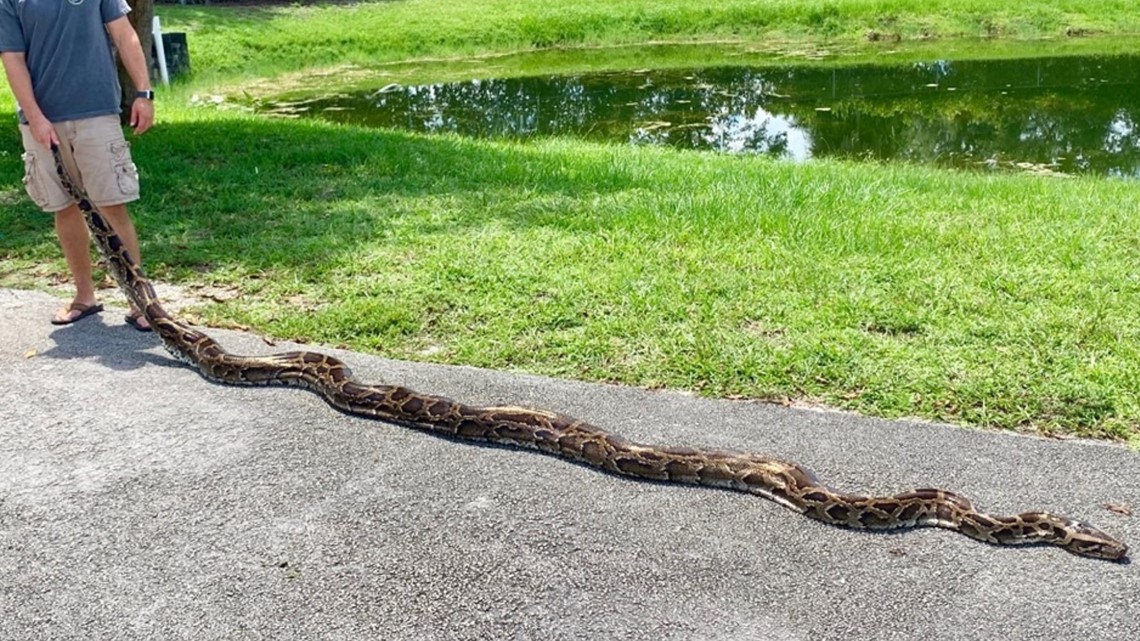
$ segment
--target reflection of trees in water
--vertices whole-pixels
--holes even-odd
[[[793,119],[766,111],[762,103],[776,91],[770,79],[757,70],[702,70],[678,74],[605,74],[582,77],[492,80],[407,88],[401,91],[373,94],[366,105],[336,105],[350,108],[344,119],[357,120],[362,116],[369,124],[407,128],[425,132],[455,132],[479,136],[525,137],[535,135],[574,135],[591,138],[740,152],[788,154],[789,138],[800,141],[805,150],[795,155],[806,158],[805,134]]]
[[[844,146],[825,150],[816,145],[816,155],[831,154],[845,156],[861,153],[880,158],[900,158],[918,162],[954,164],[1023,163],[1046,165],[1065,172],[1091,172],[1115,175],[1140,175],[1140,134],[1134,125],[1138,109],[1119,106],[1129,98],[1100,101],[1062,91],[1056,94],[994,97],[978,93],[924,101],[879,103],[833,112],[829,123],[816,119],[814,131],[820,141]]]
[[[649,122],[650,126],[640,125],[630,135],[630,141],[638,143],[670,144],[687,148],[711,149],[736,153],[746,152],[806,158],[809,145],[803,144],[807,134],[790,118],[769,112],[763,105],[778,93],[771,74],[749,69],[737,70],[693,70],[678,80],[667,76],[651,97],[642,104],[647,108],[636,115],[637,122]],[[790,147],[790,140],[801,143],[794,152]]]
[[[758,107],[752,114],[732,113],[723,109],[709,116],[707,132],[702,135],[702,140],[710,147],[736,153],[745,152],[765,153],[781,157],[792,155],[789,145],[789,131],[798,129],[793,121],[770,113]]]
[[[1140,176],[1140,132],[1135,115],[1123,109],[1119,109],[1108,126],[1104,136],[1103,149],[1108,153],[1115,155],[1120,161],[1108,172],[1114,175],[1123,175]],[[1126,158],[1129,162],[1123,162]]]
[[[313,111],[324,117],[427,132],[451,132],[490,137],[563,135],[805,159],[812,156],[866,157],[957,164],[1011,161],[1054,165],[1062,170],[1140,176],[1140,87],[1132,73],[1140,57],[1066,58],[1021,61],[935,62],[896,67],[811,68],[716,68],[495,80],[401,88],[314,104]],[[323,106],[346,110],[320,112]]]

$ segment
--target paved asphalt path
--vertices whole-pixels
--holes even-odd
[[[998,548],[947,531],[926,529],[897,534],[860,533],[816,523],[760,498],[724,491],[630,481],[535,453],[466,444],[335,412],[310,393],[288,389],[234,388],[209,384],[165,354],[154,337],[128,329],[116,309],[64,329],[46,323],[59,301],[39,292],[0,291],[0,640],[194,639],[726,639],[965,639],[1140,640],[1140,565],[1084,559],[1052,547]],[[842,489],[887,493],[931,484],[958,490],[997,513],[1042,508],[1085,518],[1140,548],[1140,455],[1113,445],[1028,437],[573,382],[467,368],[404,363],[330,350],[349,361],[359,377],[485,404],[523,404],[560,410],[648,442],[735,447],[799,460]],[[215,333],[233,352],[275,350],[253,335],[221,331]],[[1127,504],[1138,516],[1114,514],[1104,504]]]

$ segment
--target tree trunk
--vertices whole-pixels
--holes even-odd
[[[128,14],[128,19],[138,35],[142,50],[147,61],[148,70],[153,69],[152,42],[152,24],[154,13],[153,0],[127,0],[131,10]],[[130,112],[136,89],[133,85],[129,75],[120,63],[119,68],[119,78],[122,91],[121,98],[121,118],[124,125],[129,124]]]

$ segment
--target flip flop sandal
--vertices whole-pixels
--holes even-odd
[[[97,313],[101,312],[104,308],[102,304],[98,303],[91,305],[73,302],[68,308],[68,312],[79,311],[78,315],[72,318],[68,318],[60,319],[54,318],[50,321],[54,325],[66,325],[74,323],[82,319]]]
[[[142,325],[139,321],[141,314],[132,314],[125,315],[124,319],[125,323],[129,325],[138,331],[143,332],[152,332],[152,327]]]

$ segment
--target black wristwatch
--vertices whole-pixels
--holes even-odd
[[[142,98],[153,101],[156,93],[152,90],[140,90],[136,91],[135,98]]]

